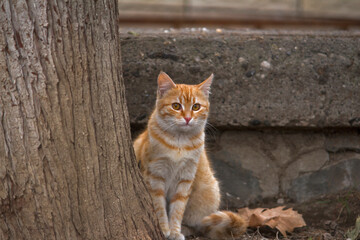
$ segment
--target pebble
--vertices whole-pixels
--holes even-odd
[[[201,30],[204,32],[208,32],[210,31],[206,28],[204,26]]]
[[[260,121],[256,119],[252,120],[250,120],[249,123],[251,126],[257,126],[261,125],[261,121]]]
[[[285,200],[283,198],[279,198],[277,201],[277,204],[284,204]]]
[[[246,61],[246,59],[242,57],[239,57],[238,60],[239,63],[242,63]]]
[[[251,70],[251,71],[246,72],[245,76],[249,78],[255,75],[256,71],[255,70]]]
[[[263,61],[261,64],[261,67],[266,69],[270,69],[271,68],[271,64],[267,61]]]

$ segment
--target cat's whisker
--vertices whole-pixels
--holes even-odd
[[[211,123],[207,122],[206,128],[206,132],[211,136],[208,138],[212,139],[215,139],[217,137],[219,130],[212,125]]]
[[[177,123],[172,123],[164,129],[162,130],[166,132],[168,131],[168,130],[173,128],[173,127],[177,125]]]

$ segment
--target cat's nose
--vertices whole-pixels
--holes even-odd
[[[187,125],[190,121],[191,119],[191,117],[184,117],[184,118],[186,122]]]

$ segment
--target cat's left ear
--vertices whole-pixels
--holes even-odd
[[[208,97],[210,93],[210,89],[214,76],[214,74],[211,74],[210,77],[209,77],[204,81],[198,85],[198,88]]]

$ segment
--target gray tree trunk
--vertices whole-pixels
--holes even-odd
[[[138,170],[132,148],[121,67],[120,46],[117,23],[117,0],[85,1],[2,0],[0,4],[0,202],[0,239],[161,239],[162,235],[159,230],[150,199]]]

